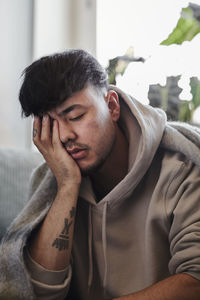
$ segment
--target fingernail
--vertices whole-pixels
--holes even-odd
[[[48,119],[48,115],[44,115],[43,118],[44,122],[45,121]]]

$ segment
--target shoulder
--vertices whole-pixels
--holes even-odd
[[[177,184],[179,185],[184,182],[188,176],[196,178],[199,178],[200,174],[200,167],[196,164],[189,158],[180,152],[173,151],[167,150],[162,150],[161,172],[161,176],[165,177],[166,182],[169,182],[169,186],[172,182],[174,186],[175,185]]]
[[[164,150],[163,152],[163,156],[161,164],[160,176],[163,187],[165,198],[166,208],[169,213],[174,210],[177,205],[180,201],[186,203],[184,202],[191,203],[195,203],[200,205],[199,197],[200,193],[200,167],[193,162],[193,161],[183,154],[179,152]]]
[[[167,150],[164,150],[163,152],[162,167],[163,172],[167,171],[171,174],[177,177],[178,176],[182,174],[183,172],[187,172],[186,173],[194,170],[198,173],[200,169],[200,166],[198,165],[189,157],[180,152]]]
[[[161,147],[165,149],[166,150],[171,150],[172,152],[181,154],[182,153],[186,160],[191,161],[195,162],[193,163],[200,167],[200,129],[196,127],[188,125],[188,124],[178,122],[174,122],[172,123],[167,123],[167,124],[164,131],[161,143]]]

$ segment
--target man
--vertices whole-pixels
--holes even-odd
[[[200,144],[199,131],[193,127],[179,124],[167,124],[164,112],[141,104],[114,86],[109,87],[106,73],[95,59],[83,50],[70,50],[63,53],[41,58],[26,69],[19,96],[24,116],[34,115],[33,140],[47,162],[36,170],[33,176],[29,202],[13,223],[4,239],[1,250],[0,267],[0,289],[3,299],[35,299],[68,299],[99,300],[103,299],[140,300],[200,300]]]

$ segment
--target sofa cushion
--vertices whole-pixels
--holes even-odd
[[[0,148],[0,241],[4,234],[6,229],[19,212],[21,211],[25,204],[28,199],[28,193],[30,177],[33,170],[38,165],[44,161],[40,153],[26,150],[17,150],[5,148]]]

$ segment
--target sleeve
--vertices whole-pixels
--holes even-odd
[[[189,162],[183,163],[173,176],[166,195],[166,208],[170,224],[169,241],[170,245],[171,257],[169,264],[169,270],[171,274],[186,273],[199,280],[200,280],[200,168],[195,165],[190,161]]]
[[[25,263],[29,273],[34,290],[38,300],[53,300],[58,299],[60,300],[65,299],[69,290],[72,274],[71,264],[70,266],[65,269],[57,271],[47,270],[32,259],[26,247],[24,254],[24,257]]]

